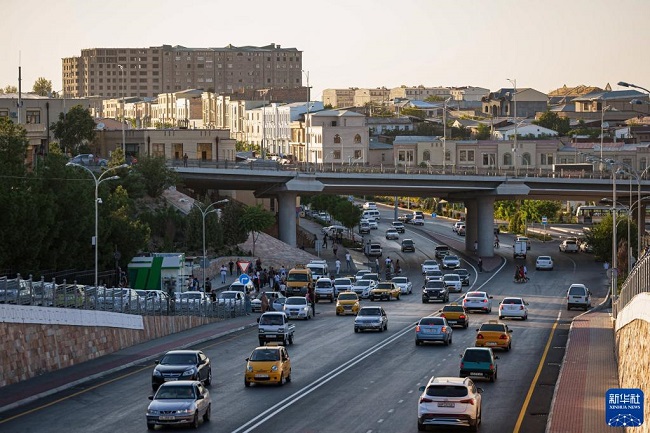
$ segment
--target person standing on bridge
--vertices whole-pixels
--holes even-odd
[[[186,152],[183,157],[183,161],[184,167],[187,167],[188,165],[188,156]]]

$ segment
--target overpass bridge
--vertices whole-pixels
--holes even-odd
[[[186,186],[198,192],[206,192],[210,190],[251,190],[257,198],[274,198],[278,199],[279,221],[279,238],[290,245],[296,246],[296,198],[302,195],[325,194],[350,195],[376,195],[426,197],[438,197],[451,202],[463,202],[467,208],[465,248],[472,251],[475,240],[479,246],[479,256],[493,257],[493,224],[494,202],[498,200],[526,199],[549,200],[598,201],[613,194],[614,182],[611,173],[593,174],[583,177],[575,176],[560,177],[556,175],[522,174],[518,176],[487,171],[480,173],[432,173],[425,169],[396,170],[365,167],[340,171],[301,171],[294,167],[284,169],[277,164],[256,166],[249,163],[212,163],[184,167],[172,166]],[[630,201],[635,202],[638,186],[643,196],[650,195],[650,180],[641,180],[633,182],[619,178],[616,182],[617,201],[626,202],[630,200],[630,190],[634,191]]]

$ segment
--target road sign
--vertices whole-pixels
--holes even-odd
[[[245,285],[247,285],[250,281],[250,279],[248,275],[246,274],[241,274],[239,277],[239,282]]]
[[[548,221],[546,216],[542,217],[542,224],[547,224]]]
[[[249,268],[251,264],[251,262],[247,261],[237,261],[237,265],[243,274],[247,274]]]

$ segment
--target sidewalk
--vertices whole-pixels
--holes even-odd
[[[574,318],[570,329],[565,355],[556,386],[546,429],[546,433],[565,433],[584,432],[595,433],[621,431],[613,427],[608,427],[605,418],[605,394],[608,389],[618,387],[618,373],[615,349],[613,322],[610,313],[606,310],[594,310]]]

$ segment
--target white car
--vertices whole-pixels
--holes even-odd
[[[392,228],[388,228],[390,229],[386,230],[385,237],[388,240],[395,240],[399,239],[399,234],[396,229]]]
[[[271,311],[283,311],[283,306],[286,301],[286,297],[279,292],[271,291],[265,291],[266,296],[268,300]],[[262,305],[261,296],[261,292],[255,299],[251,300],[251,308],[253,312],[261,312],[261,303]]]
[[[243,308],[244,302],[244,292],[240,291],[221,291],[216,299],[217,305],[224,307],[229,310],[234,310],[238,306]]]
[[[371,229],[373,230],[378,229],[378,224],[376,220],[374,219],[370,219],[368,223],[370,228]]]
[[[424,274],[428,271],[433,270],[440,270],[439,263],[435,260],[429,259],[431,260],[426,260],[422,263],[421,267],[422,271],[422,274]]]
[[[425,284],[430,281],[443,281],[443,273],[439,270],[430,270],[426,271],[424,276]]]
[[[307,320],[312,318],[312,309],[308,302],[306,298],[301,296],[293,296],[287,298],[283,308],[283,310],[289,319],[295,318],[299,318]]]
[[[515,242],[518,242],[522,241],[526,242],[526,249],[529,250],[531,249],[531,242],[529,238],[524,236],[520,236],[518,235],[515,240]]]
[[[326,234],[329,236],[334,236],[348,231],[349,230],[345,227],[340,225],[330,225],[332,226],[327,226],[322,228],[322,233]]]
[[[421,216],[417,215],[413,217],[413,218],[410,222],[411,224],[416,225],[424,225],[424,218]]]
[[[418,401],[418,430],[423,431],[428,426],[439,426],[448,428],[451,426],[468,427],[477,432],[481,421],[482,407],[481,388],[477,388],[472,380],[466,377],[451,377],[433,376],[426,385],[419,388],[422,393]]]
[[[459,274],[444,274],[443,277],[443,281],[445,285],[449,291],[460,292],[462,291],[462,281]]]
[[[574,240],[569,240],[567,239],[562,242],[559,246],[559,251],[561,252],[570,253],[568,252],[576,253],[580,250],[579,249],[577,242]]]
[[[331,279],[326,277],[322,277],[316,282],[315,291],[315,301],[317,302],[321,299],[329,299],[333,303],[335,299],[334,288],[333,283]]]
[[[338,296],[339,293],[346,291],[351,291],[352,289],[352,280],[349,278],[336,278],[333,283],[334,285],[335,296]]]
[[[460,226],[466,224],[462,221],[459,221],[455,222],[452,228],[453,233],[454,232],[458,232],[458,230]]]
[[[412,282],[407,278],[409,277],[396,276],[398,277],[393,277],[391,281],[397,286],[399,287],[402,294],[412,294]]]
[[[377,204],[374,202],[365,202],[363,205],[363,209],[366,210],[377,210]]]
[[[353,284],[352,289],[359,297],[365,299],[369,298],[370,292],[376,285],[377,283],[376,281],[369,279],[359,279]]]
[[[519,318],[523,320],[527,320],[528,314],[528,304],[523,298],[517,297],[507,297],[502,300],[499,306],[499,320],[508,317]]]
[[[355,275],[355,281],[356,281],[360,280],[363,276],[364,275],[368,273],[372,273],[372,271],[368,269],[359,269]]]
[[[492,296],[489,296],[486,292],[478,291],[468,292],[465,296],[463,300],[463,306],[468,312],[473,310],[475,311],[477,310],[482,311],[488,314],[491,313],[492,307]]]
[[[445,269],[454,269],[460,267],[460,260],[458,256],[452,255],[447,255],[443,257],[442,262],[442,267]]]
[[[536,260],[536,270],[543,270],[541,269],[553,270],[554,263],[553,262],[552,258],[549,256],[538,256]]]

